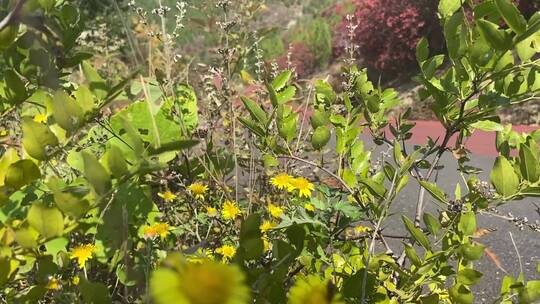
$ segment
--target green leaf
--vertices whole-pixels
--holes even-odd
[[[182,115],[181,117],[183,122],[184,127],[190,132],[196,129],[199,123],[197,97],[194,90],[191,86],[184,84],[177,87],[177,95],[178,101]]]
[[[20,159],[17,152],[14,148],[10,148],[6,150],[5,149],[4,153],[0,159],[0,186],[3,186],[5,182],[5,176],[10,165]]]
[[[59,180],[52,178],[48,183],[49,187],[53,193],[53,196],[56,204],[59,209],[66,214],[75,218],[78,218],[85,214],[89,207],[89,202],[81,197],[88,192],[83,190],[82,193],[77,193],[74,188],[73,191],[63,190],[65,191],[60,190],[59,185]]]
[[[62,251],[67,252],[66,247],[69,243],[68,239],[64,238],[65,237],[61,237],[59,238],[53,239],[49,241],[44,244],[46,249],[45,253],[54,257],[56,257],[58,253]]]
[[[262,234],[260,230],[261,220],[260,215],[256,214],[250,214],[242,223],[240,231],[240,238],[239,242],[240,244],[239,248],[238,257],[244,260],[252,260],[257,259],[263,255],[264,249],[264,245],[262,239]]]
[[[293,99],[296,93],[296,88],[293,86],[289,86],[282,91],[277,94],[277,100],[279,105],[285,104],[286,103]]]
[[[55,207],[48,207],[41,203],[36,202],[33,203],[28,212],[27,218],[28,222],[32,228],[36,229],[40,234],[46,238],[50,238],[60,236],[63,234],[64,228],[64,221],[62,213]]]
[[[437,186],[436,184],[421,180],[420,182],[419,180],[420,185],[426,189],[432,196],[440,202],[444,203],[448,203],[448,201],[446,197],[446,193]]]
[[[29,249],[38,247],[37,246],[37,240],[39,237],[39,233],[34,229],[30,227],[25,227],[15,231],[15,241],[23,248]]]
[[[287,71],[284,71],[277,76],[272,82],[272,85],[275,90],[276,91],[280,91],[288,82],[292,74],[291,71]]]
[[[540,178],[540,173],[538,170],[538,161],[531,150],[527,145],[521,144],[519,151],[519,161],[521,173],[523,177],[528,181],[532,183],[537,182]]]
[[[77,102],[80,106],[84,113],[88,113],[93,111],[96,107],[93,95],[92,94],[88,87],[84,85],[80,85],[76,91],[74,92],[75,98]]]
[[[111,187],[111,180],[109,175],[103,166],[99,162],[95,156],[83,150],[82,154],[84,165],[84,176],[93,187],[96,192],[100,195],[106,194]]]
[[[462,244],[459,249],[462,256],[468,260],[477,260],[481,258],[483,256],[485,247],[483,245],[463,244]]]
[[[6,88],[6,93],[9,103],[13,104],[17,104],[22,102],[26,100],[29,96],[28,92],[24,83],[17,73],[10,69],[9,70],[3,71],[4,75],[4,79]]]
[[[79,289],[81,293],[84,303],[93,304],[106,304],[111,303],[108,287],[101,283],[90,282],[85,279],[81,279]]]
[[[265,135],[265,131],[263,131],[264,129],[256,122],[250,119],[241,117],[238,117],[239,121],[250,130],[257,135],[261,137],[262,137]]]
[[[500,156],[496,158],[495,163],[493,169],[490,174],[490,179],[495,188],[497,193],[504,197],[508,197],[513,195],[518,192],[519,182],[519,176],[515,173],[514,168],[510,162],[504,156]]]
[[[386,188],[381,183],[377,182],[370,178],[365,178],[367,179],[362,179],[360,182],[366,186],[368,186],[367,187],[371,194],[379,198],[383,198],[386,194]]]
[[[68,95],[64,91],[60,90],[56,92],[51,101],[51,104],[53,116],[57,124],[64,129],[68,131],[72,131],[78,128],[82,124],[83,120],[83,111],[81,107],[77,104],[75,100]]]
[[[511,1],[507,0],[494,0],[495,4],[500,14],[511,29],[517,34],[521,34],[525,32],[527,28],[527,22],[518,9]]]
[[[426,60],[429,56],[429,45],[427,39],[423,36],[419,41],[416,47],[416,58],[419,64],[420,64]]]
[[[540,300],[540,280],[530,280],[523,289],[520,290],[518,298],[519,298],[519,303],[530,304],[537,303],[538,300]]]
[[[504,127],[500,124],[496,122],[488,120],[484,120],[482,121],[475,122],[469,125],[471,126],[471,127],[485,131],[503,131]]]
[[[430,245],[429,240],[426,236],[419,228],[415,227],[414,223],[405,216],[403,214],[401,217],[405,225],[405,226],[414,239],[423,247],[427,250],[430,250]]]
[[[498,29],[497,25],[489,21],[482,19],[477,20],[477,25],[481,35],[493,48],[497,50],[504,51],[510,49],[511,43],[511,38],[505,31]]]
[[[516,36],[513,42],[517,44],[528,39],[534,35],[536,35],[540,30],[540,18],[536,18],[535,22],[534,20],[533,22],[534,14],[533,16],[529,22],[529,24],[526,31],[522,34]]]
[[[482,273],[473,269],[466,268],[461,270],[460,270],[457,275],[457,282],[466,285],[473,285],[478,283],[483,275]]]
[[[88,83],[88,87],[92,92],[99,100],[103,100],[107,95],[107,91],[108,89],[105,81],[94,69],[89,63],[85,61],[81,65],[83,73]]]
[[[108,170],[114,177],[118,178],[122,177],[128,173],[129,173],[126,160],[123,155],[122,150],[115,145],[111,145],[111,146],[104,155],[103,160],[104,165]]]
[[[459,231],[461,231],[464,235],[469,236],[474,234],[477,228],[475,212],[469,211],[468,212],[461,214],[460,220],[458,226]]]
[[[437,234],[441,227],[441,225],[438,220],[434,216],[427,212],[423,214],[423,219],[426,226],[429,232],[433,235],[437,235]]]
[[[405,244],[405,253],[407,257],[415,266],[419,266],[423,263],[417,254],[415,249],[411,246],[407,244]]]
[[[465,286],[466,285],[459,284],[457,284],[448,289],[449,296],[452,301],[452,303],[461,304],[472,304],[474,301],[474,296],[470,290],[470,289]]]
[[[319,126],[313,133],[311,139],[311,143],[314,149],[320,151],[329,141],[331,136],[330,129],[326,126]]]
[[[453,15],[456,11],[460,9],[462,4],[462,0],[440,0],[438,7],[438,11],[441,15],[443,17],[447,17]]]
[[[5,178],[5,185],[14,189],[19,189],[24,186],[29,184],[35,180],[40,179],[41,175],[40,171],[33,161],[26,159],[24,160],[20,160],[10,165],[7,171]]]
[[[267,114],[266,113],[256,102],[249,98],[241,95],[241,99],[243,103],[249,112],[252,118],[262,124],[266,124],[268,120]]]
[[[58,144],[58,140],[52,131],[45,125],[34,121],[29,117],[23,117],[22,121],[23,139],[22,143],[25,150],[30,156],[36,159],[41,160],[46,160],[48,157],[48,151],[52,148]]]

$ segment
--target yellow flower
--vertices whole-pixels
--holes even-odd
[[[47,114],[45,113],[39,113],[41,114],[36,114],[33,119],[35,122],[42,123],[46,123],[47,121]]]
[[[284,190],[289,188],[290,187],[290,183],[293,179],[291,176],[285,173],[281,173],[270,179],[270,181],[272,185],[281,190]]]
[[[188,257],[187,256],[187,261],[191,263],[202,263],[207,260],[214,260],[214,257],[211,251],[202,248],[198,248],[196,253]]]
[[[359,234],[362,233],[366,233],[371,231],[373,230],[369,227],[365,226],[355,226],[354,228],[355,232]]]
[[[176,197],[177,196],[168,190],[163,193],[158,193],[158,196],[164,199],[165,202],[172,202]]]
[[[277,224],[276,223],[271,221],[265,220],[259,227],[262,233],[265,233],[277,226]]]
[[[307,211],[314,212],[316,208],[315,208],[313,204],[309,203],[305,203],[307,204],[304,204],[304,207]]]
[[[222,246],[218,248],[214,251],[219,254],[222,255],[224,261],[226,261],[234,257],[236,253],[236,249],[233,246],[229,245],[222,245]]]
[[[153,225],[144,227],[143,231],[145,238],[154,238],[158,236],[160,236],[163,240],[169,233],[169,228],[170,228],[169,224],[165,223],[156,223]]]
[[[299,196],[308,198],[311,197],[312,192],[314,188],[313,184],[303,177],[299,177],[291,180],[290,185],[288,189],[288,191],[298,190],[299,192]]]
[[[275,205],[270,203],[269,205],[268,203],[268,210],[271,216],[275,218],[280,218],[284,211],[282,207]]]
[[[167,264],[177,265],[174,267],[163,267],[153,272],[150,282],[150,290],[156,304],[169,304],[173,303],[180,304],[246,304],[250,303],[250,290],[245,284],[245,278],[242,272],[238,266],[206,260],[201,263],[191,263],[171,261],[172,257],[166,259]]]
[[[59,290],[61,287],[61,285],[57,278],[56,278],[52,276],[51,277],[50,276],[46,285],[46,289],[53,290]]]
[[[4,137],[10,134],[9,133],[8,131],[4,129],[0,129],[0,137]]]
[[[207,211],[207,215],[210,217],[216,217],[218,214],[218,212],[216,208],[212,207],[208,207],[206,209]]]
[[[263,242],[263,245],[264,251],[268,251],[272,249],[272,244],[268,239],[268,238],[263,236],[262,238]]]
[[[298,280],[290,290],[289,295],[289,304],[317,304],[321,303],[332,304],[340,304],[344,303],[341,299],[338,293],[335,293],[331,290],[327,280],[323,280],[316,276],[312,275],[302,279]]]
[[[241,214],[241,210],[240,210],[235,202],[228,200],[227,199],[224,203],[222,211],[222,215],[223,219],[228,220],[233,220]]]
[[[73,277],[72,281],[73,285],[78,285],[80,282],[80,277],[78,276],[74,276],[76,277]]]
[[[201,183],[195,182],[197,183],[192,183],[188,188],[191,193],[195,198],[196,199],[204,200],[204,195],[208,190],[208,186],[205,185]]]
[[[92,256],[92,255],[95,250],[95,246],[91,244],[86,244],[73,248],[71,251],[71,259],[77,259],[80,268],[84,268],[87,260],[89,260]]]

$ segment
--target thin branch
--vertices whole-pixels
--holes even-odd
[[[17,19],[19,19],[20,12],[23,6],[27,0],[18,0],[13,9],[1,22],[0,20],[0,32],[10,25],[17,21]]]

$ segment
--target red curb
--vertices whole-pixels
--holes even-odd
[[[495,142],[496,132],[490,132],[475,130],[471,137],[465,142],[465,147],[473,153],[473,154],[487,156],[497,156],[498,154],[495,147]],[[412,130],[412,135],[410,142],[414,144],[425,144],[430,136],[434,140],[439,139],[439,143],[444,138],[445,130],[439,121],[413,121],[416,125]],[[517,132],[531,132],[540,128],[536,126],[520,125],[513,125],[512,129]],[[456,134],[450,141],[451,145],[455,143]]]

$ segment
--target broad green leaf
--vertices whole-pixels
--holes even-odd
[[[106,194],[111,187],[111,180],[109,175],[103,166],[99,162],[95,156],[83,150],[82,155],[84,163],[84,176],[93,187],[96,192],[100,195]]]
[[[55,207],[48,207],[43,204],[38,202],[34,202],[30,208],[28,212],[27,218],[28,222],[32,228],[36,229],[40,234],[46,238],[50,238],[60,236],[63,234],[64,226],[64,221],[62,213]]]
[[[459,10],[462,4],[462,0],[440,0],[438,7],[438,11],[441,15],[442,17],[446,17],[450,16],[456,12],[458,10]]]
[[[22,102],[28,98],[29,96],[28,92],[24,83],[17,73],[10,69],[9,70],[3,71],[4,75],[4,79],[6,88],[6,96],[9,103],[13,104],[17,104]]]
[[[99,100],[103,100],[107,95],[107,91],[108,89],[105,81],[88,62],[85,61],[81,64],[82,70],[88,84],[89,88],[92,92]]]
[[[282,91],[278,93],[277,94],[277,100],[279,105],[285,104],[286,103],[293,99],[296,93],[296,87],[292,86],[289,86]]]
[[[331,135],[330,130],[327,126],[323,126],[316,128],[312,135],[311,139],[311,143],[314,149],[319,151],[327,144],[330,139]]]
[[[418,255],[413,247],[407,244],[405,244],[405,253],[407,257],[415,266],[419,266],[423,263],[422,262]]]
[[[54,134],[46,125],[33,121],[33,119],[29,117],[23,117],[22,121],[23,139],[22,143],[25,150],[30,156],[36,159],[41,160],[46,160],[48,157],[48,151],[58,144],[58,140]]]
[[[519,303],[530,304],[537,303],[538,300],[540,300],[540,280],[529,280],[531,281],[527,281],[525,288],[521,289],[519,293]]]
[[[449,296],[452,301],[452,303],[461,304],[472,304],[474,301],[474,296],[470,290],[470,289],[466,287],[467,286],[461,284],[457,284],[448,289]]]
[[[261,221],[260,215],[256,214],[252,214],[246,218],[243,222],[241,226],[240,233],[239,248],[238,257],[244,260],[250,260],[257,259],[262,256],[264,249],[264,245],[262,239],[262,234],[260,229]]]
[[[24,227],[15,231],[15,240],[22,248],[26,248],[28,249],[37,247],[37,240],[39,237],[39,232],[34,229],[31,227]]]
[[[33,161],[27,159],[23,160],[20,160],[10,165],[7,171],[5,178],[5,185],[14,189],[19,189],[24,186],[27,185],[41,177],[41,173],[39,169]]]
[[[279,121],[278,122],[278,129],[280,136],[288,142],[291,142],[296,136],[298,121],[298,114],[294,113],[290,115]]]
[[[521,144],[519,151],[519,163],[522,176],[529,182],[534,183],[538,181],[540,177],[540,173],[538,169],[538,161],[532,152],[527,145]]]
[[[256,122],[248,118],[238,117],[238,120],[245,126],[254,133],[259,136],[262,137],[265,135],[265,132],[262,126]]]
[[[80,106],[84,113],[88,113],[93,111],[96,107],[93,95],[89,89],[86,85],[80,85],[76,91],[74,92],[75,98],[77,102]]]
[[[383,198],[386,194],[387,191],[385,187],[380,183],[370,178],[365,178],[367,179],[362,179],[360,182],[366,186],[368,186],[367,187],[371,194],[379,198]]]
[[[540,18],[535,18],[533,21],[533,17],[537,15],[533,15],[533,16],[529,22],[527,29],[524,33],[519,35],[515,37],[514,42],[517,44],[523,41],[528,39],[534,35],[537,35],[540,30]]]
[[[72,131],[78,128],[82,124],[83,120],[83,112],[82,108],[78,105],[74,99],[61,90],[59,90],[54,95],[51,100],[51,104],[53,116],[57,124],[61,127],[67,131]]]
[[[289,70],[285,71],[284,71],[277,76],[272,82],[272,85],[275,90],[278,91],[285,87],[285,86],[288,82],[292,74],[291,71],[287,71]]]
[[[427,212],[423,214],[423,219],[426,226],[429,232],[433,235],[437,235],[437,234],[441,227],[441,225],[439,222],[439,220],[429,213],[428,214]]]
[[[497,25],[489,21],[482,19],[477,20],[477,25],[481,35],[494,49],[498,50],[505,51],[509,49],[511,45],[511,37],[504,31],[499,29]]]
[[[66,214],[75,218],[78,218],[85,214],[89,207],[89,202],[74,193],[67,191],[63,191],[59,189],[57,185],[53,185],[53,180],[49,184],[49,188],[51,188],[55,202],[57,206],[60,210]]]
[[[67,252],[66,247],[69,243],[68,239],[64,238],[65,237],[61,237],[59,238],[53,239],[49,241],[44,244],[46,249],[45,253],[54,257],[56,257],[57,254],[62,251]]]
[[[123,177],[125,175],[129,172],[128,170],[127,163],[122,153],[122,150],[115,145],[111,145],[111,146],[104,155],[103,160],[104,165],[113,176],[117,178]]]
[[[186,84],[181,84],[177,89],[177,96],[180,109],[182,116],[181,116],[184,127],[190,132],[194,130],[198,127],[199,121],[198,110],[197,97],[193,88]]]
[[[464,235],[469,236],[474,234],[477,228],[476,219],[476,217],[473,211],[469,211],[462,214],[461,214],[459,223],[458,224],[458,228]]]
[[[482,277],[483,275],[482,273],[473,269],[467,268],[460,270],[457,275],[457,282],[458,282],[465,285],[473,285],[478,283]]]
[[[256,102],[249,98],[241,95],[241,99],[244,104],[246,108],[249,112],[252,118],[262,124],[266,124],[268,120],[267,114],[266,113]]]
[[[477,260],[481,258],[483,256],[485,247],[483,245],[477,244],[479,245],[467,244],[462,244],[459,249],[462,256],[468,260]]]
[[[527,22],[518,9],[510,0],[494,0],[496,6],[500,14],[511,29],[517,34],[521,34],[525,32],[527,28]]]
[[[421,185],[423,187],[436,199],[440,202],[444,203],[448,203],[447,197],[445,192],[439,188],[436,184],[421,180],[419,182]]]
[[[20,159],[19,158],[17,151],[13,148],[8,148],[4,153],[0,159],[0,186],[4,185],[5,176],[7,172],[8,167],[13,163]]]
[[[416,58],[419,64],[422,64],[429,56],[429,45],[427,39],[424,37],[422,37],[417,44],[416,49]]]
[[[85,279],[81,279],[80,285],[78,289],[80,290],[84,303],[93,304],[106,304],[111,303],[111,300],[107,286],[101,283],[90,282]]]
[[[503,131],[504,127],[500,124],[496,122],[488,120],[484,120],[476,122],[475,122],[469,125],[473,128],[478,129],[485,131]]]
[[[504,156],[500,156],[496,158],[493,169],[490,174],[490,179],[496,190],[498,194],[504,197],[508,197],[517,193],[519,185],[519,178],[517,174],[516,174],[512,165]]]
[[[405,216],[403,214],[401,217],[405,225],[405,226],[414,239],[423,247],[427,250],[430,250],[430,245],[429,240],[426,236],[419,228],[415,227],[414,223]]]

